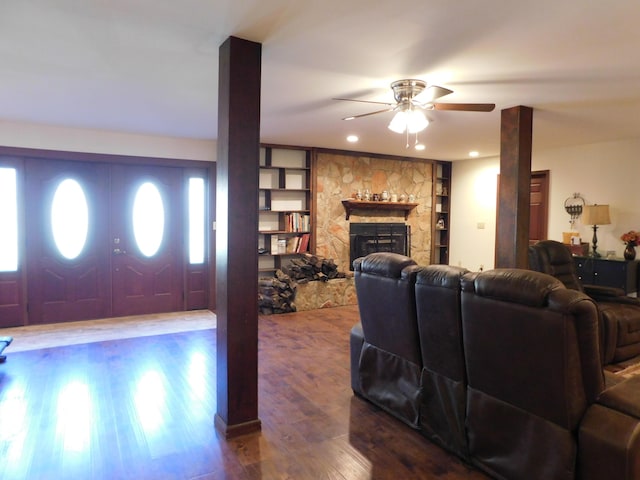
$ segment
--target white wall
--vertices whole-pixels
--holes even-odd
[[[172,158],[188,160],[215,161],[216,155],[216,142],[212,140],[190,139],[136,134],[35,124],[0,121],[0,146],[97,153],[127,155],[161,158]]]
[[[496,219],[495,213],[497,196],[497,177],[499,170],[499,158],[484,158],[474,160],[453,162],[451,191],[450,250],[449,260],[452,265],[464,266],[470,270],[476,271],[482,268],[486,269],[493,268]]]
[[[532,156],[532,170],[550,170],[549,215],[548,238],[562,241],[562,231],[569,231],[569,216],[564,209],[564,201],[578,191],[588,204],[609,204],[612,224],[598,228],[598,251],[602,253],[612,250],[621,258],[624,246],[619,238],[622,233],[631,230],[640,230],[640,198],[637,194],[640,181],[640,139],[633,139],[540,151],[534,150]],[[477,271],[481,264],[486,269],[493,268],[494,264],[496,187],[499,170],[499,157],[454,161],[452,175],[452,203],[450,263]],[[591,226],[583,226],[579,218],[575,224],[584,241],[591,243],[593,232]],[[485,230],[478,229],[478,222],[485,222]]]

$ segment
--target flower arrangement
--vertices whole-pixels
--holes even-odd
[[[631,246],[635,246],[640,245],[640,232],[637,232],[632,230],[628,232],[621,235],[621,240],[626,244]]]

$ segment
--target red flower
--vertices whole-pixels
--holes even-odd
[[[621,239],[624,243],[629,245],[634,246],[640,245],[640,233],[632,230],[620,236]]]

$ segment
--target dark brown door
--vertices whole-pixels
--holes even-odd
[[[539,241],[547,238],[548,210],[549,171],[535,171],[531,173],[530,194],[530,214],[529,241],[530,245],[534,244]]]
[[[112,169],[111,205],[116,214],[111,215],[111,230],[110,249],[112,261],[113,299],[113,315],[118,316],[183,310],[183,273],[184,259],[182,240],[184,228],[183,219],[182,175],[180,169],[165,167],[135,167],[114,165]]]
[[[27,270],[28,323],[37,324],[183,310],[184,274],[187,254],[184,247],[186,207],[183,168],[114,165],[33,159],[26,159],[25,164],[25,227]],[[193,290],[207,284],[205,264],[193,266],[202,279],[189,287]],[[207,296],[201,294],[189,303],[189,308],[206,308]]]
[[[107,165],[97,164],[82,164],[75,162],[56,162],[29,158],[25,163],[26,192],[25,199],[26,212],[25,227],[26,248],[28,260],[27,266],[28,317],[31,324],[72,321],[76,320],[109,316],[111,308],[108,223],[103,220],[109,217],[108,200],[109,177]]]

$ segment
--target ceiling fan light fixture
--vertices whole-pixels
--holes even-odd
[[[407,112],[407,129],[409,133],[417,133],[427,128],[429,124],[428,120],[422,111],[415,110],[411,110]]]
[[[403,111],[398,111],[394,116],[388,126],[389,129],[394,132],[399,134],[404,133],[407,127],[406,113]]]
[[[388,126],[389,129],[396,133],[403,134],[405,131],[412,134],[417,133],[425,129],[430,123],[422,111],[408,109],[410,110],[406,110],[398,111],[394,116]]]

